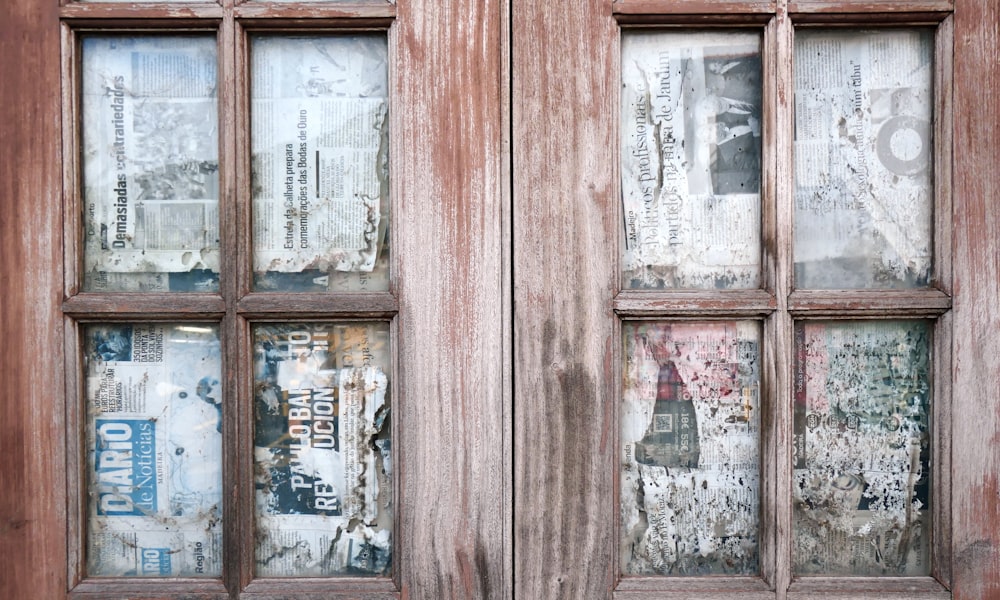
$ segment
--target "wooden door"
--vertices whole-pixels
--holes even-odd
[[[4,273],[0,301],[5,338],[0,429],[0,596],[15,598],[259,598],[300,597],[425,598],[805,598],[1000,598],[997,480],[998,286],[997,135],[1000,107],[990,92],[998,87],[999,16],[992,0],[826,1],[594,0],[568,7],[554,3],[452,2],[270,4],[245,2],[152,4],[10,1],[1,26],[4,155],[0,204]],[[74,35],[107,31],[208,31],[217,35],[220,69],[230,74],[220,92],[224,205],[228,207],[230,286],[203,297],[81,296],[76,272],[78,128],[74,95]],[[246,251],[245,140],[244,33],[254,29],[274,32],[362,30],[388,33],[390,51],[394,271],[391,294],[293,301],[250,294]],[[796,27],[858,24],[931,28],[936,35],[935,239],[937,293],[874,295],[791,294],[792,51]],[[231,345],[226,444],[226,561],[222,577],[142,582],[88,578],[80,553],[84,526],[79,445],[84,426],[77,421],[79,328],[93,322],[168,318],[221,324]],[[391,577],[293,582],[256,576],[247,543],[253,541],[249,411],[237,390],[246,385],[252,322],[380,318],[394,327],[397,435],[396,557]],[[760,35],[765,108],[762,179],[762,277],[759,287],[734,293],[621,291],[619,259],[625,229],[620,215],[620,35],[646,27],[671,31],[736,30]],[[794,331],[797,321],[811,316],[868,317],[884,315],[932,320],[935,330],[934,551],[931,574],[915,578],[798,577],[791,566]],[[646,320],[744,320],[760,323],[763,372],[758,573],[736,577],[623,577],[619,554],[622,328]]]
[[[510,287],[506,86],[507,4],[502,2],[218,2],[46,2],[10,2],[3,28],[4,134],[18,149],[5,153],[3,331],[20,350],[4,358],[2,540],[4,598],[418,598],[510,597]],[[374,334],[383,350],[354,352],[353,365],[377,362],[386,379],[372,379],[391,404],[389,421],[371,414],[392,436],[380,469],[365,469],[380,478],[384,549],[347,553],[377,568],[359,578],[349,557],[338,576],[315,578],[325,566],[286,543],[273,557],[297,556],[321,568],[275,573],[256,554],[256,536],[264,530],[254,481],[261,412],[254,410],[256,345],[274,323],[286,341],[312,339],[310,353],[345,332],[341,322],[364,337]],[[171,462],[190,453],[199,436],[221,441],[213,458],[187,467],[221,474],[221,506],[205,524],[213,539],[197,542],[192,561],[178,567],[186,554],[140,541],[120,547],[129,556],[141,545],[141,567],[108,570],[94,534],[102,517],[116,511],[144,520],[135,498],[93,488],[102,464],[126,465],[149,448],[104,455],[107,421],[94,430],[93,410],[87,410],[86,363],[122,357],[88,350],[106,327],[119,333],[125,328],[209,336],[221,352],[222,373],[183,393],[201,393],[219,408],[218,426],[180,433],[193,442],[188,448],[165,439]],[[156,282],[172,281],[172,274],[121,286],[112,278],[88,276],[88,239],[97,234],[88,195],[88,139],[108,126],[134,134],[118,99],[142,96],[125,57],[118,71],[92,67],[94,56],[128,57],[128,46],[180,48],[175,59],[149,62],[148,77],[171,89],[196,46],[212,57],[190,72],[214,77],[216,84],[201,88],[203,107],[193,119],[205,125],[200,136],[184,135],[185,122],[161,123],[162,146],[122,150],[121,164],[148,160],[164,148],[204,147],[213,157],[192,166],[219,207],[206,227],[217,234],[220,260],[200,287],[177,293]],[[372,76],[381,81],[357,97],[375,108],[373,187],[354,188],[366,198],[365,214],[383,224],[366,231],[379,241],[374,276],[355,277],[354,291],[327,287],[337,272],[311,272],[304,284],[262,285],[259,263],[261,206],[252,205],[262,172],[252,114],[264,115],[257,93],[331,98],[325,107],[303,105],[296,114],[334,114],[344,81]],[[303,200],[341,192],[310,190],[319,169],[340,169],[318,153],[296,158],[300,142],[289,138],[290,195]],[[325,400],[312,408],[312,433],[329,437],[334,408]],[[104,115],[87,111],[90,84],[105,85],[109,103]],[[327,67],[292,71],[279,82],[268,76],[310,54]],[[121,418],[114,434],[127,447],[127,425],[160,426],[150,418]],[[260,71],[269,47],[306,40]],[[294,247],[309,240],[299,237],[300,210],[287,229]],[[109,249],[135,242],[112,226]],[[309,475],[315,502],[330,490]],[[123,210],[133,211],[134,192],[121,193]],[[368,48],[358,58],[336,40]],[[122,168],[129,190],[144,183]],[[341,130],[355,137],[364,120]],[[357,187],[362,180],[349,174],[339,179]]]
[[[997,418],[993,409],[999,368],[992,332],[997,330],[997,262],[994,157],[999,105],[987,91],[996,86],[997,7],[986,0],[890,2],[783,0],[757,2],[596,0],[567,7],[553,3],[515,4],[512,16],[513,56],[514,348],[515,598],[999,598],[995,487]],[[797,85],[810,58],[795,53],[816,31],[848,36],[876,27],[925,28],[935,38],[934,171],[934,282],[918,292],[829,291],[793,270],[808,241],[795,238],[803,152]],[[920,578],[811,576],[797,540],[803,505],[792,502],[799,463],[795,407],[799,399],[800,333],[830,318],[868,322],[877,316],[924,320],[934,328],[934,423],[931,564]],[[681,523],[653,526],[641,553],[622,539],[630,525],[625,496],[635,489],[622,484],[636,460],[625,426],[634,415],[623,396],[635,392],[636,344],[665,351],[652,336],[716,327],[755,323],[762,339],[760,359],[759,513],[756,562],[749,568],[740,560],[702,577],[697,574],[723,541],[690,542],[688,563],[647,549],[684,543]],[[669,162],[668,110],[655,97],[680,92],[657,79],[672,64],[633,53],[642,40],[677,40],[676,55],[692,56],[702,37],[725,33],[759,40],[761,81],[760,227],[748,243],[761,245],[758,280],[703,286],[667,281],[676,272],[639,267],[652,278],[628,280],[622,275],[635,258],[631,226],[638,217],[627,204],[649,164],[651,130],[656,126],[662,165]],[[650,398],[669,397],[677,375],[660,359],[660,378],[647,379]],[[667,463],[697,482],[689,456],[674,447]],[[664,432],[685,415],[682,408],[649,409],[662,414]],[[733,42],[724,42],[730,60],[708,76],[741,68]],[[624,71],[648,73],[637,89]],[[670,494],[646,487],[646,512],[650,493],[663,500]],[[625,553],[647,560],[634,570]],[[749,100],[728,89],[730,101]],[[660,232],[672,226],[661,213]]]

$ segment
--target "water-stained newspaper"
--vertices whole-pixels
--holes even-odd
[[[928,521],[930,369],[930,326],[924,321],[868,321],[864,322],[803,322],[795,330],[794,479],[793,557],[795,571],[800,574],[859,575],[928,575],[931,526]]]
[[[925,30],[896,29],[861,32],[806,30],[797,33],[795,45],[795,242],[796,286],[824,288],[896,288],[928,285],[931,266],[933,54],[933,32]]]
[[[298,38],[263,36],[252,40],[252,141],[254,264],[259,289],[325,289],[353,284],[358,289],[371,289],[366,286],[381,258],[381,271],[386,270],[383,248],[388,220],[388,167],[387,130],[388,94],[387,45],[384,36],[367,36]],[[354,273],[350,279],[342,273]]]
[[[82,97],[84,269],[84,288],[94,291],[112,290],[127,291],[208,290],[217,289],[219,257],[218,174],[218,131],[216,89],[216,47],[214,37],[146,36],[139,37],[117,36],[85,36],[82,43]]]
[[[622,37],[621,176],[625,237],[623,267],[626,288],[750,288],[758,286],[760,269],[761,93],[760,37],[756,34],[714,33],[629,32]]]
[[[214,325],[136,324],[93,325],[85,328],[88,513],[87,571],[90,576],[195,576],[218,577],[221,573],[222,446],[221,441],[221,364],[218,328]]]
[[[387,324],[298,323],[294,324],[259,325],[255,329],[255,477],[257,512],[256,572],[261,576],[387,575],[391,564],[392,489],[388,367],[390,363]]]
[[[752,574],[758,572],[760,326],[755,322],[672,323],[660,322],[628,323],[624,324],[625,365],[621,430],[621,506],[622,534],[620,554],[623,574],[701,575],[706,574]]]

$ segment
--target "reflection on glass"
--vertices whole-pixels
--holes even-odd
[[[253,263],[256,291],[372,291],[388,289],[387,229],[388,225],[388,92],[387,43],[384,35],[293,37],[258,36],[252,40],[252,95]]]
[[[254,330],[255,474],[257,516],[256,571],[260,577],[289,577],[347,575],[388,575],[391,564],[392,485],[389,410],[389,381],[390,363],[389,332],[387,323],[319,323],[257,325]]]
[[[621,176],[625,238],[623,262],[623,286],[627,288],[755,288],[760,281],[761,79],[760,36],[752,33],[674,33],[633,31],[622,35]]]
[[[933,34],[929,30],[890,30],[859,32],[807,30],[795,34],[795,263],[797,288],[905,288],[927,286],[931,271],[932,153],[932,68]]]
[[[667,575],[754,574],[758,572],[760,326],[751,321],[713,322],[627,322],[623,324],[625,363],[621,432],[622,455],[621,494],[622,535],[620,552],[622,573]]]
[[[930,524],[928,511],[930,376],[930,327],[925,321],[875,321],[871,322],[805,322],[796,324],[796,356],[794,414],[794,502],[793,543],[794,571],[799,574],[834,575],[929,575]]]
[[[209,324],[135,324],[92,325],[84,329],[88,489],[87,570],[90,576],[179,577],[217,577],[221,576],[222,430],[221,360],[218,326]]]
[[[214,291],[218,289],[219,245],[218,127],[216,97],[216,46],[214,37],[173,36],[86,36],[82,42],[82,58],[84,291]]]

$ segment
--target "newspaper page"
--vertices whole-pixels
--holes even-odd
[[[797,287],[818,288],[902,288],[927,286],[931,271],[932,181],[933,32],[928,30],[896,29],[861,32],[806,30],[795,33],[795,255]]]
[[[760,282],[761,242],[760,216],[761,146],[761,67],[759,35],[727,32],[707,33],[631,32],[622,34],[621,177],[625,238],[623,263],[625,288],[755,288]]]
[[[298,323],[258,326],[255,330],[255,479],[257,503],[256,575],[270,577],[353,575],[388,575],[391,564],[392,482],[388,392],[390,360],[387,323]]]
[[[753,574],[758,573],[760,386],[760,325],[751,321],[725,322],[624,323],[625,363],[621,434],[622,451],[621,494],[622,535],[620,552],[622,573],[688,576],[714,574]]]
[[[794,571],[804,575],[928,575],[930,567],[929,479],[930,325],[923,321],[868,321],[860,322],[807,322],[796,324],[795,350],[793,540]]]
[[[388,217],[388,87],[387,42],[384,36],[365,35],[318,37],[256,37],[252,46],[252,115],[253,231],[255,284],[258,290],[314,290],[371,291],[388,289],[388,269],[385,245]]]
[[[85,327],[85,348],[89,509],[87,560],[89,576],[189,577],[194,576],[217,577],[221,575],[222,430],[221,357],[217,325],[191,324],[175,325],[158,323],[99,325]]]
[[[218,289],[219,241],[219,198],[216,45],[214,36],[85,36],[82,42],[84,289],[91,291],[213,291]]]

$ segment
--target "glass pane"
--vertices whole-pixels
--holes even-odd
[[[621,567],[624,574],[694,575],[719,574],[753,574],[758,573],[760,384],[760,325],[753,321],[724,322],[632,322],[623,324],[625,364],[621,433],[623,457],[621,477]]]
[[[860,32],[807,30],[795,34],[795,262],[797,288],[906,288],[927,286],[931,272],[932,157],[932,68],[933,33],[928,30],[890,30]]]
[[[388,289],[388,87],[387,42],[384,35],[312,37],[255,37],[252,46],[252,140],[254,284],[257,291],[282,290],[379,291]]]
[[[794,412],[794,569],[797,574],[847,575],[926,575],[930,573],[929,472],[930,350],[931,326],[925,321],[876,321],[868,322],[808,322],[796,324],[796,358]]]
[[[219,243],[218,127],[216,93],[216,45],[214,37],[164,36],[89,36],[82,39],[83,115],[84,291],[214,291],[218,289]]]
[[[257,516],[256,572],[259,576],[282,577],[346,575],[388,575],[391,563],[392,497],[391,450],[389,415],[389,377],[391,360],[388,323],[294,323],[261,325],[254,327],[255,473]]]
[[[756,288],[760,280],[761,82],[760,35],[752,33],[677,33],[626,31],[622,36],[621,177],[625,238],[623,262],[623,288]]]
[[[217,577],[221,576],[222,426],[221,360],[218,326],[209,324],[136,324],[91,325],[84,328],[87,450],[89,501],[87,569],[90,576],[195,577]]]

